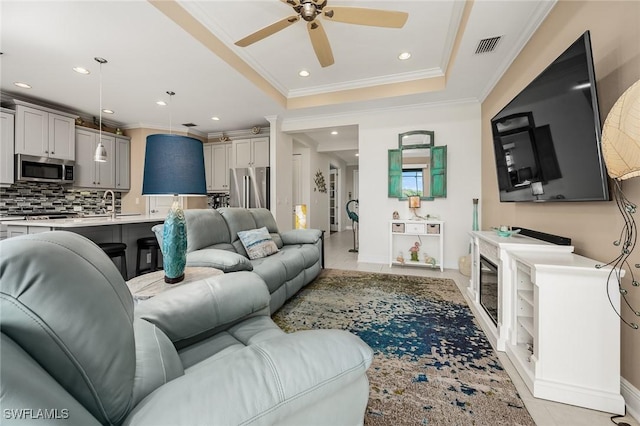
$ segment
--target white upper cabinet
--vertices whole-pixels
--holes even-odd
[[[116,144],[115,149],[116,164],[115,165],[116,180],[115,184],[117,190],[128,191],[130,188],[130,139],[120,136],[116,136],[115,141]]]
[[[19,102],[16,106],[15,129],[15,153],[69,160],[75,160],[75,120],[73,115],[44,108],[37,108]]]
[[[229,191],[229,173],[231,152],[232,144],[214,144],[212,148],[212,162],[213,166],[212,181],[212,191]]]
[[[77,187],[112,189],[120,189],[116,187],[116,166],[117,162],[116,153],[116,139],[114,135],[102,133],[102,142],[105,147],[107,154],[107,162],[95,162],[94,157],[95,151],[98,144],[99,132],[91,129],[84,129],[78,128],[76,131],[77,146],[76,177],[74,184]]]
[[[14,183],[14,113],[3,110],[0,113],[0,184],[4,184],[6,185]]]
[[[234,140],[232,143],[233,148],[232,159],[234,168],[258,167],[269,166],[269,137],[260,137],[262,138],[257,138]]]

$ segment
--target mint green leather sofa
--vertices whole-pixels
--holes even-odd
[[[48,425],[221,425],[361,425],[368,398],[367,370],[372,358],[372,350],[356,336],[339,330],[318,330],[285,334],[269,318],[269,292],[256,274],[242,271],[178,286],[147,300],[136,303],[114,263],[91,241],[75,233],[56,231],[10,238],[0,242],[0,405],[3,425],[21,424]]]
[[[270,311],[274,312],[303,287],[313,281],[322,270],[322,231],[314,229],[292,230],[280,233],[271,212],[263,208],[221,208],[217,210],[211,209],[189,209],[185,211],[187,238],[187,266],[206,266],[220,269],[225,272],[252,271],[262,279],[267,287],[271,296]],[[275,254],[259,259],[250,260],[244,247],[238,237],[238,232],[261,228],[266,227],[279,250]],[[155,225],[153,229],[162,246],[162,225]]]

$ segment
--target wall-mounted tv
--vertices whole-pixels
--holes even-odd
[[[587,31],[543,71],[491,120],[500,197],[500,202],[514,202],[605,201],[610,199],[606,171],[601,149],[601,127],[589,30]]]

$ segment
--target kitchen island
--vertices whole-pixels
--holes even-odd
[[[37,233],[56,230],[68,231],[80,234],[97,243],[122,242],[127,245],[126,256],[128,268],[128,279],[133,278],[135,274],[137,247],[137,239],[155,236],[151,228],[155,225],[164,222],[165,216],[154,215],[120,214],[113,218],[106,216],[95,216],[60,219],[22,220],[0,221],[2,225],[6,226],[8,238],[20,235]],[[149,267],[149,263],[144,256],[141,260],[141,268]]]

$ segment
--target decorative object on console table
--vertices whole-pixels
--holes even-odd
[[[473,231],[477,231],[479,230],[478,217],[478,203],[479,199],[475,198],[473,200],[473,216],[472,229]]]
[[[408,198],[409,206],[413,213],[413,217],[410,219],[415,220],[421,220],[424,219],[416,214],[416,209],[420,208],[421,204],[421,201],[419,196],[409,196]]]
[[[183,280],[186,261],[187,235],[184,213],[178,202],[178,196],[206,196],[206,180],[205,175],[203,145],[199,140],[190,137],[175,135],[158,134],[148,136],[146,143],[145,162],[142,195],[170,195],[175,197],[174,202],[164,223],[162,249],[165,278],[166,283],[176,283]]]
[[[615,276],[619,291],[625,302],[636,316],[640,318],[640,309],[632,306],[627,296],[628,290],[623,287],[620,271],[625,265],[629,267],[632,286],[636,287],[640,285],[634,276],[632,269],[627,260],[634,250],[637,238],[636,224],[633,215],[636,211],[636,205],[630,201],[622,191],[621,181],[634,177],[640,176],[640,125],[640,79],[622,94],[610,111],[603,126],[602,143],[603,154],[609,176],[614,180],[613,191],[616,203],[624,221],[623,228],[618,239],[613,244],[621,248],[618,256],[606,264],[595,266],[599,268],[606,266],[613,266],[609,273],[607,284],[611,283],[611,277]],[[616,313],[625,324],[636,330],[639,328],[638,323],[624,319],[618,309]],[[635,263],[634,268],[640,268],[640,264]]]

